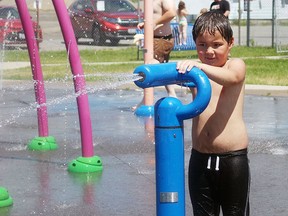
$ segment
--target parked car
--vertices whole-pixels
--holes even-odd
[[[11,45],[15,45],[26,44],[25,36],[20,17],[17,8],[12,6],[0,6],[0,44]],[[35,32],[35,37],[40,43],[43,40],[41,27],[36,25],[38,24],[34,21],[32,21],[34,30]]]
[[[70,17],[75,34],[77,42],[79,38],[89,38],[93,39],[95,45],[102,45],[105,43],[106,39],[110,40],[112,45],[117,45],[120,40],[133,39],[133,37],[136,33],[137,24],[143,20],[143,13],[139,11],[135,8],[133,4],[126,0],[76,0],[68,9]]]

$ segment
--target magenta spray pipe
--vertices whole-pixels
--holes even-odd
[[[77,159],[71,161],[68,165],[68,170],[72,172],[94,172],[103,170],[102,161],[99,156],[94,156],[94,152],[92,131],[92,127],[88,97],[86,90],[86,83],[83,68],[81,63],[80,56],[74,32],[64,0],[52,0],[58,19],[61,29],[69,59],[73,76],[74,76],[74,86],[75,92],[80,94],[77,98],[78,111],[79,115],[81,137],[82,157],[78,157]]]
[[[37,104],[40,106],[37,108],[38,122],[38,133],[40,137],[44,137],[48,136],[48,122],[46,102],[46,97],[43,78],[42,70],[40,60],[37,43],[34,32],[30,15],[27,8],[26,1],[20,0],[15,0],[19,13],[24,31],[28,50],[29,54],[30,62],[32,70],[33,78],[35,82],[34,87]]]
[[[58,146],[54,137],[49,135],[48,126],[48,121],[46,99],[46,95],[44,85],[43,76],[38,48],[37,38],[35,38],[34,30],[31,19],[26,2],[21,0],[16,0],[16,4],[18,9],[26,40],[30,61],[34,83],[34,88],[37,105],[38,135],[31,139],[27,146],[29,150],[38,150],[42,151],[57,150]]]

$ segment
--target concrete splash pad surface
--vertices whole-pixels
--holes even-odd
[[[35,102],[33,88],[9,88],[4,86],[1,95],[0,134],[1,138],[0,149],[0,185],[6,187],[14,200],[14,206],[0,209],[0,216],[44,215],[91,215],[104,216],[113,215],[122,216],[131,215],[140,216],[155,215],[155,174],[153,120],[148,120],[138,118],[130,111],[130,107],[140,101],[142,91],[128,90],[113,90],[97,91],[89,96],[90,107],[93,131],[95,155],[101,156],[103,163],[103,172],[99,173],[83,174],[68,173],[67,168],[67,163],[81,155],[81,144],[77,110],[75,97],[48,105],[49,127],[50,136],[54,136],[59,146],[58,150],[44,153],[27,151],[26,146],[29,140],[37,136],[37,121],[35,108],[29,106]],[[288,174],[287,170],[288,154],[287,136],[288,128],[286,106],[288,102],[288,97],[272,97],[246,96],[245,110],[244,114],[251,142],[249,155],[252,179],[251,184],[251,215],[272,216],[270,215],[284,216],[288,214],[287,206],[288,202]],[[47,102],[57,98],[62,99],[64,95],[72,94],[73,89],[58,89],[51,87],[47,87]],[[185,121],[185,144],[186,178],[191,145],[190,131],[191,127],[191,121]],[[186,215],[193,215],[186,185]],[[166,95],[164,91],[155,91],[156,100]],[[182,94],[179,99],[185,102],[190,100],[190,95]]]

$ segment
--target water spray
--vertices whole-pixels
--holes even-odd
[[[195,67],[183,74],[179,73],[176,69],[176,63],[166,63],[162,64],[143,65],[138,67],[133,72],[143,78],[135,82],[136,86],[143,88],[169,85],[172,84],[193,83],[197,89],[197,95],[190,104],[184,105],[177,98],[169,97],[163,98],[157,101],[154,108],[155,134],[156,180],[156,200],[157,216],[185,216],[185,190],[184,145],[183,120],[189,119],[201,114],[205,109],[209,103],[211,96],[211,87],[209,79],[203,71]]]

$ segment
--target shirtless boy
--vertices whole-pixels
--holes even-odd
[[[210,81],[212,89],[211,100],[205,111],[193,119],[192,134],[193,147],[189,165],[189,186],[190,196],[193,207],[194,216],[211,215],[219,215],[221,206],[224,216],[243,216],[249,215],[249,190],[250,180],[249,163],[247,155],[248,141],[248,137],[245,124],[243,118],[243,112],[245,77],[246,70],[245,63],[240,59],[229,59],[228,56],[234,42],[233,33],[228,20],[222,13],[210,11],[199,16],[195,22],[193,30],[193,38],[196,43],[196,48],[200,62],[191,60],[185,60],[177,63],[177,68],[180,73],[188,73],[194,66],[200,68],[208,77]],[[193,97],[196,95],[196,89],[191,89]]]

